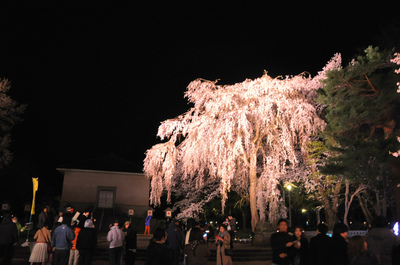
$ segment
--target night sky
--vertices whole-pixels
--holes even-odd
[[[88,4],[55,3],[42,1],[30,5],[26,3],[18,5],[0,3],[0,77],[11,80],[11,96],[21,104],[27,104],[27,109],[23,116],[24,121],[14,128],[12,135],[14,160],[10,168],[24,172],[17,175],[39,177],[52,185],[59,179],[55,168],[74,162],[96,157],[113,154],[141,165],[145,151],[158,142],[156,135],[160,122],[185,112],[189,107],[184,95],[187,85],[197,77],[212,80],[220,79],[220,84],[230,84],[260,77],[266,69],[271,76],[294,75],[307,71],[314,76],[336,52],[341,52],[345,62],[371,44],[390,49],[399,44],[400,18],[398,4],[383,1],[375,2],[373,6],[364,1],[349,1],[344,5],[337,1],[335,6],[326,5],[319,1],[312,2],[300,1],[296,4],[284,1],[274,4],[259,2],[225,2],[188,4],[184,2],[172,1],[163,4],[101,5],[96,2]],[[14,185],[11,180],[7,180],[8,185]]]

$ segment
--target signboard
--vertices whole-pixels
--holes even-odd
[[[33,228],[33,222],[29,222],[25,224],[26,226],[26,230],[32,230]]]
[[[134,209],[130,208],[128,211],[128,215],[131,216],[135,215],[134,214]]]
[[[165,210],[165,214],[166,218],[171,218],[172,216],[172,209],[168,208]]]

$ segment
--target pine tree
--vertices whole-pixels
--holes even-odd
[[[322,173],[343,176],[354,183],[363,184],[375,183],[369,187],[384,188],[390,171],[390,150],[396,150],[396,138],[395,134],[396,122],[396,113],[399,107],[400,98],[396,91],[397,77],[393,71],[394,65],[389,62],[389,52],[381,52],[376,48],[369,47],[365,51],[365,55],[356,57],[348,66],[327,72],[323,87],[318,100],[325,105],[325,118],[327,125],[323,134],[326,141],[326,145],[333,155],[329,156],[327,162],[322,169]],[[381,195],[382,200],[375,203],[377,214],[385,214],[385,209],[381,208],[386,204],[386,197]],[[365,190],[360,194],[367,194]]]
[[[20,117],[25,109],[25,105],[18,105],[8,94],[10,87],[10,83],[6,80],[0,78],[0,168],[6,165],[10,162],[12,158],[12,154],[9,149],[11,144],[11,130],[16,123],[22,119]]]

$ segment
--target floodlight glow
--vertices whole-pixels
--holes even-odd
[[[399,236],[399,224],[400,223],[396,222],[393,228],[394,232],[395,235],[398,236]]]

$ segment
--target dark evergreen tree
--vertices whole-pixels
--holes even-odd
[[[390,52],[381,52],[376,48],[369,47],[365,51],[365,55],[356,57],[348,66],[328,72],[324,87],[320,92],[319,101],[326,106],[324,115],[327,125],[324,134],[326,146],[334,155],[330,156],[321,171],[325,174],[340,175],[356,183],[369,183],[375,193],[376,201],[373,205],[376,214],[386,214],[384,209],[387,205],[388,179],[390,172],[390,162],[393,158],[389,151],[398,150],[395,131],[399,122],[398,112],[400,104],[400,96],[397,91],[398,76],[394,73],[395,65],[390,63]],[[370,197],[365,190],[359,197],[361,203]],[[368,216],[368,207],[364,204],[364,213]]]

